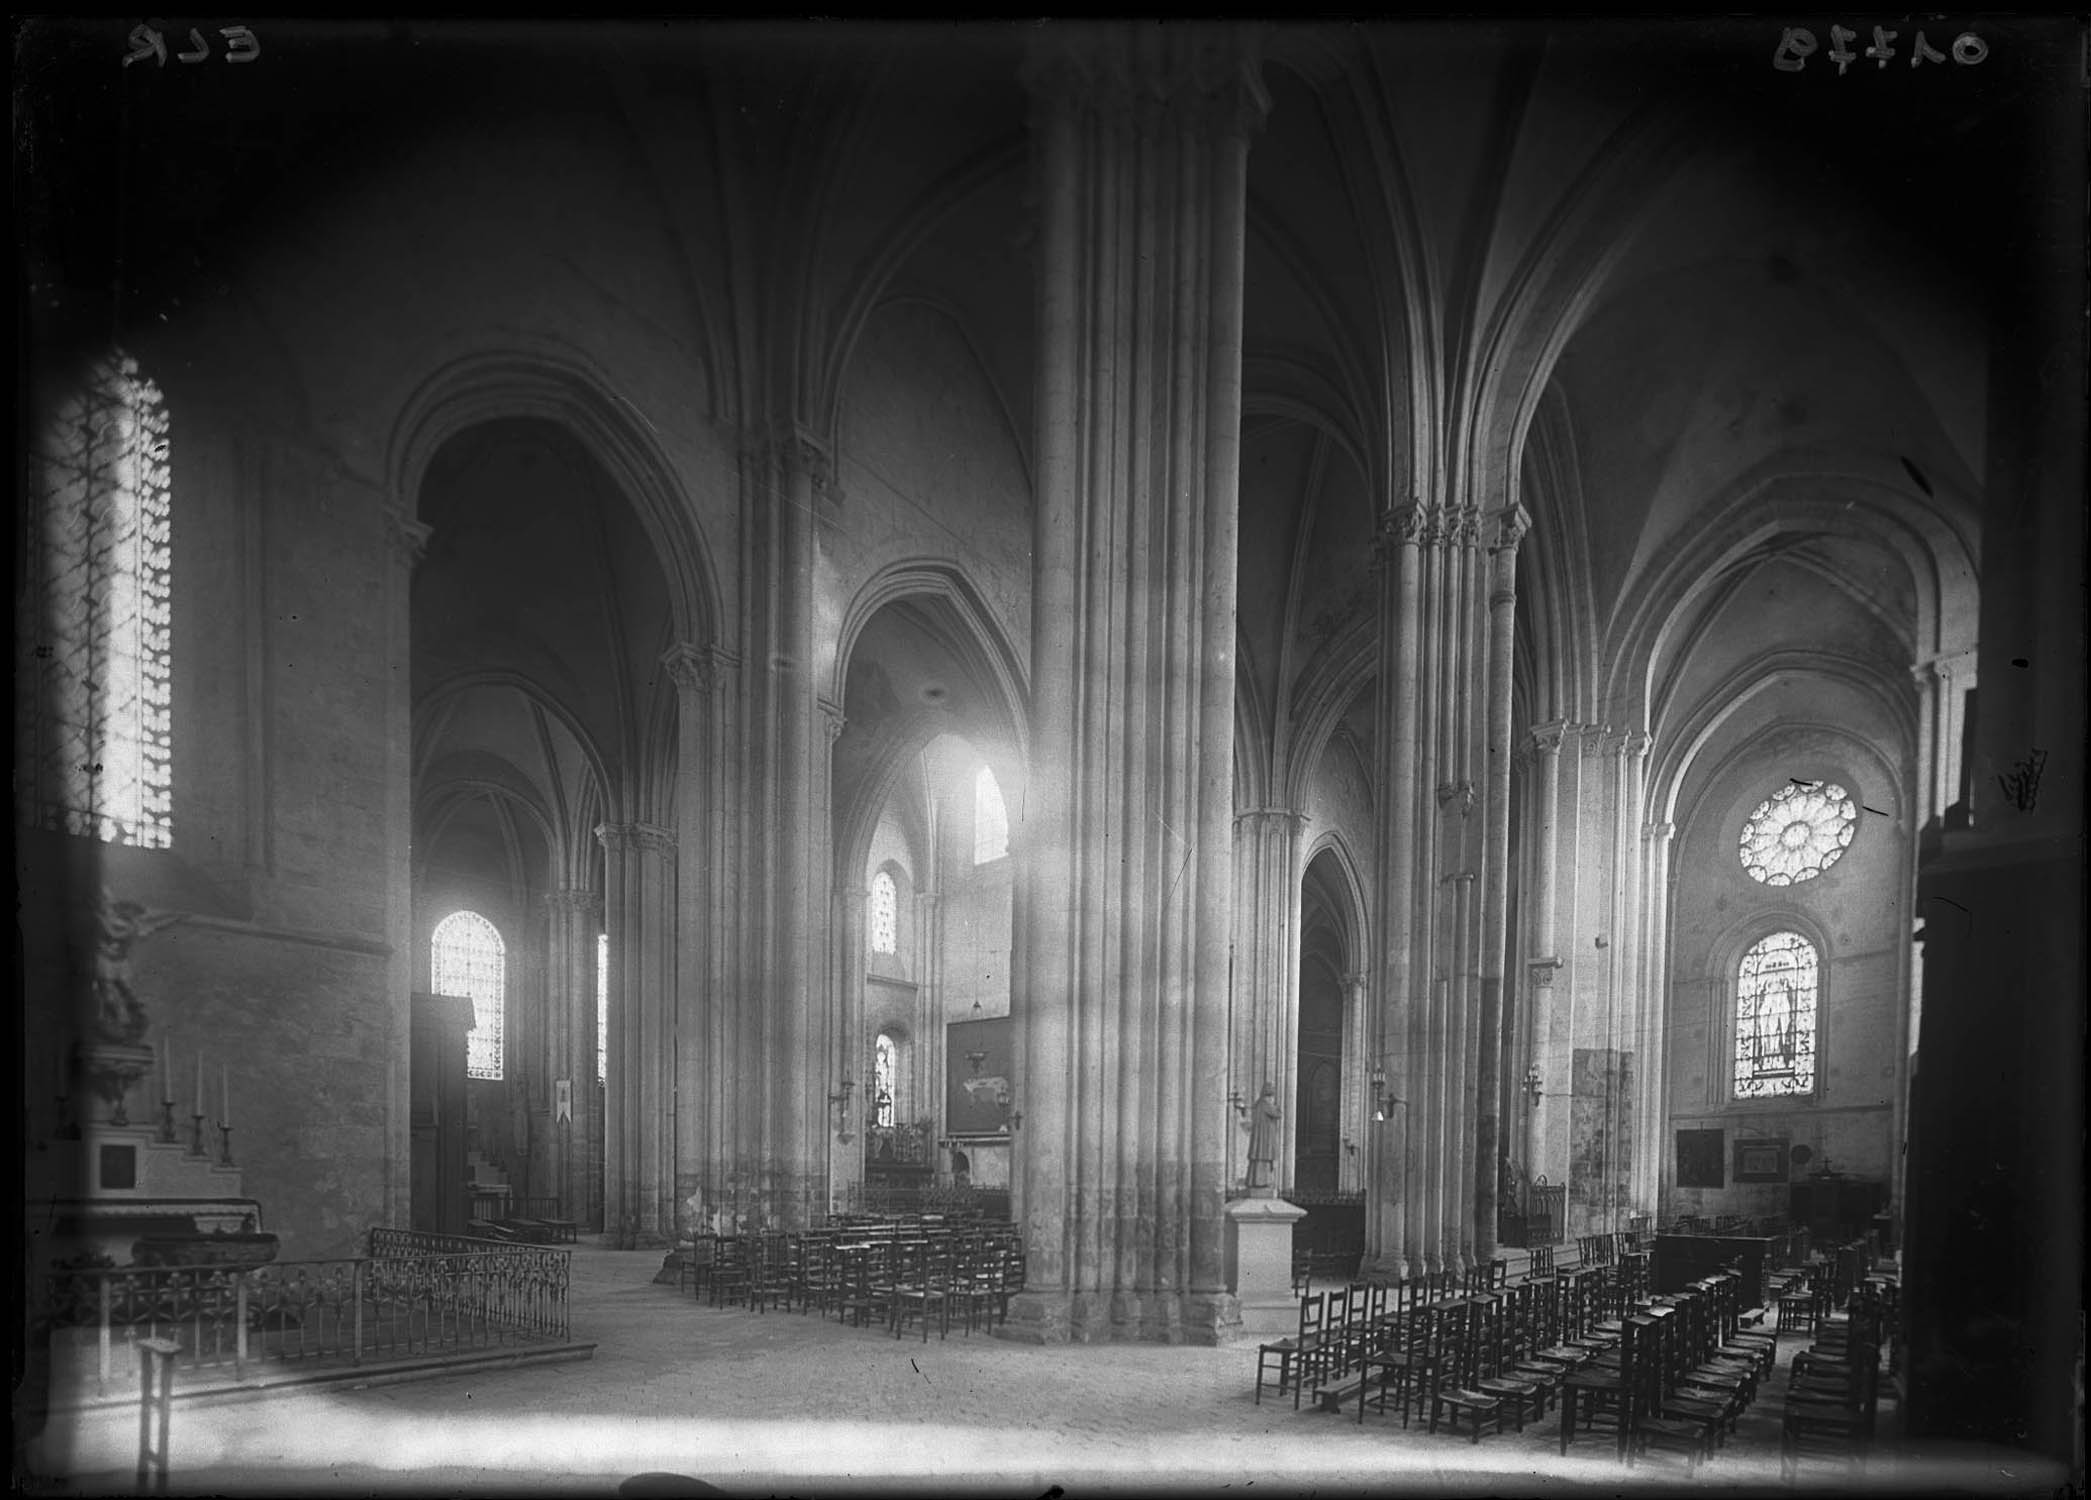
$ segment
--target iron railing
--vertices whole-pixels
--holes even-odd
[[[93,1382],[103,1396],[136,1369],[136,1344],[143,1339],[172,1339],[177,1369],[244,1380],[267,1369],[432,1358],[520,1342],[565,1342],[569,1337],[570,1251],[374,1228],[368,1256],[244,1266],[171,1266],[57,1269],[47,1273],[36,1320],[49,1335],[55,1385],[63,1388],[85,1378],[86,1344],[93,1352]]]

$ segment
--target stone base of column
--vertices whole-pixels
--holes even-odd
[[[1082,1293],[1029,1289],[1011,1299],[1006,1321],[994,1330],[997,1337],[1025,1344],[1132,1342],[1211,1346],[1223,1342],[1240,1331],[1239,1300],[1226,1292]]]
[[[1238,1332],[1245,1336],[1283,1335],[1298,1331],[1299,1303],[1292,1290],[1291,1272],[1294,1228],[1307,1211],[1283,1199],[1254,1197],[1230,1202],[1225,1211],[1227,1222],[1225,1244],[1227,1272],[1241,1311]]]

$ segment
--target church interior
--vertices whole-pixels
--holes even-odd
[[[1017,1344],[1222,1344],[1245,1328],[1240,1219],[1282,1203],[1360,1278],[1468,1273],[1508,1250],[1695,1229],[1864,1242],[1898,1270],[1906,1434],[2012,1444],[2081,1469],[2084,160],[2077,26],[1987,17],[1888,26],[1790,20],[1211,24],[37,23],[18,40],[17,970],[23,998],[24,1308],[66,1254],[123,1264],[140,1233],[266,1239],[278,1263],[355,1255],[375,1226],[455,1235],[515,1204],[653,1272],[700,1237],[809,1229],[848,1213],[963,1209],[1012,1226],[1025,1266],[999,1335]]]

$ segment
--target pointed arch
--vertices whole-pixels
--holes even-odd
[[[695,512],[653,430],[636,408],[616,394],[614,383],[573,349],[542,342],[537,348],[475,351],[436,369],[405,399],[389,440],[386,467],[389,494],[400,515],[416,515],[428,465],[447,440],[470,427],[502,418],[532,417],[551,422],[572,434],[629,500],[658,557],[669,597],[674,639],[704,645],[720,640],[722,598]]]

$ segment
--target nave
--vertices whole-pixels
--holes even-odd
[[[1478,1441],[1394,1418],[1320,1412],[1254,1393],[1255,1341],[1176,1348],[1126,1343],[1026,1346],[955,1327],[941,1340],[815,1313],[727,1305],[656,1278],[659,1257],[582,1243],[573,1255],[574,1336],[597,1344],[592,1360],[232,1404],[175,1407],[169,1493],[230,1495],[353,1494],[613,1495],[636,1474],[688,1475],[727,1493],[1042,1493],[1056,1483],[1072,1495],[1207,1491],[1248,1480],[1281,1494],[1532,1494],[1562,1491],[1673,1493],[1687,1484],[1735,1493],[2047,1493],[2062,1479],[2022,1453],[1976,1445],[1901,1444],[1888,1404],[1863,1469],[1812,1459],[1792,1483],[1780,1480],[1779,1416],[1802,1333],[1781,1334],[1778,1365],[1716,1458],[1689,1480],[1679,1459],[1657,1453],[1622,1467],[1608,1437],[1578,1438],[1563,1457],[1554,1418]],[[135,1407],[123,1407],[48,1434],[44,1454],[63,1476],[46,1493],[129,1492],[137,1438]],[[1523,1279],[1524,1255],[1510,1251],[1511,1281]]]

